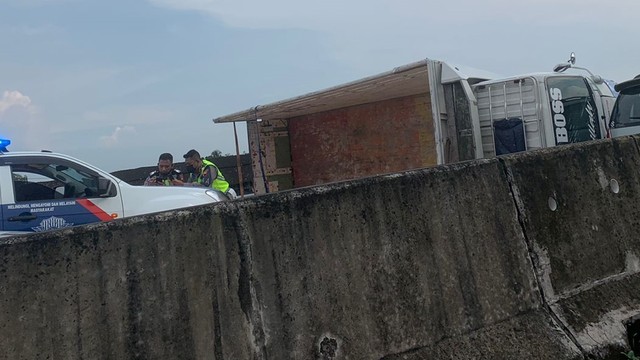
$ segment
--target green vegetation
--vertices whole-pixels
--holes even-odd
[[[235,156],[236,154],[225,153],[223,154],[221,150],[215,149],[217,150],[213,150],[210,155],[206,156],[205,158],[211,161],[212,160],[223,157],[230,156]],[[244,155],[249,153],[245,151],[246,152],[241,153],[241,155]]]

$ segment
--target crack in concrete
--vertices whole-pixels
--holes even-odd
[[[235,217],[234,226],[237,234],[239,266],[240,271],[238,275],[238,295],[241,307],[246,316],[250,332],[249,337],[253,343],[254,359],[259,360],[263,360],[267,359],[266,346],[266,337],[263,319],[263,315],[260,309],[260,303],[254,282],[255,280],[252,274],[252,267],[253,261],[251,245],[252,244],[250,235],[246,225],[247,221],[239,210],[239,208],[236,204],[236,211],[241,216]]]
[[[526,230],[525,223],[525,216],[524,207],[521,200],[517,186],[514,182],[512,171],[503,158],[497,158],[499,167],[501,167],[506,177],[511,195],[515,206],[517,219],[522,231],[522,233],[529,256],[530,263],[533,271],[533,275],[537,285],[540,298],[544,309],[550,314],[552,319],[557,323],[560,328],[571,341],[579,350],[583,356],[587,356],[587,353],[576,337],[566,324],[562,320],[560,316],[554,311],[546,296],[543,285],[537,270],[536,261],[537,255],[535,251],[532,247],[532,243]]]

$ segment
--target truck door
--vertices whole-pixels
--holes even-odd
[[[549,105],[555,145],[560,145],[598,139],[602,138],[602,134],[597,107],[591,89],[584,78],[580,77],[558,76],[550,77],[546,80],[549,97]]]
[[[10,166],[14,191],[13,202],[2,205],[4,231],[19,232],[43,231],[109,220],[122,216],[122,202],[118,193],[117,189],[108,195],[99,187],[106,181],[99,174],[92,170],[63,159],[28,157],[14,161]]]

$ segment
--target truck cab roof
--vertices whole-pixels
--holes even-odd
[[[624,81],[615,85],[615,87],[614,87],[616,91],[623,92],[627,89],[632,88],[638,86],[640,86],[640,75],[637,75],[632,79]]]
[[[48,150],[42,150],[40,151],[23,151],[9,152],[11,151],[1,152],[0,150],[0,165],[11,164],[12,159],[28,157],[35,157],[56,158],[68,160],[76,163],[81,164],[94,170],[101,171],[100,169],[90,164],[76,158],[60,153],[53,152]]]

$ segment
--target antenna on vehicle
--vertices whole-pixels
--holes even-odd
[[[576,58],[574,52],[571,52],[569,60],[565,63],[561,63],[554,66],[553,71],[558,73],[563,72],[570,68],[572,68],[586,71],[590,75],[592,80],[597,84],[602,84],[604,81],[602,77],[598,75],[594,75],[591,71],[583,67],[575,66],[575,62]]]

